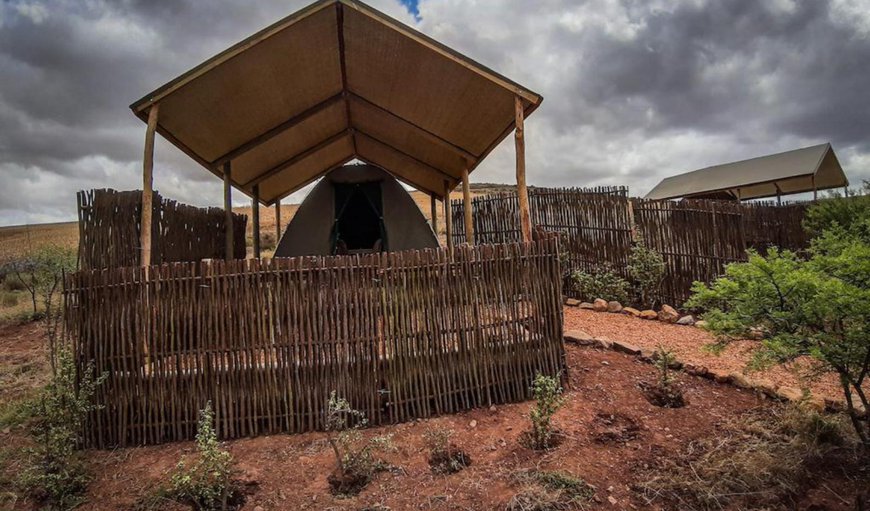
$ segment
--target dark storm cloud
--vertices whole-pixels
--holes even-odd
[[[870,3],[866,0],[792,1],[709,0],[705,1],[603,0],[419,0],[418,22],[398,0],[372,0],[372,4],[546,96],[544,104],[527,122],[529,178],[536,185],[628,184],[641,195],[666,174],[831,140],[853,182],[870,176],[870,112],[865,103],[870,86]],[[127,110],[130,103],[194,65],[304,5],[307,0],[236,1],[153,0],[127,1],[19,0],[0,3],[0,168],[6,185],[0,190],[0,224],[74,218],[74,190],[93,187],[138,188],[144,126]],[[165,195],[199,205],[220,203],[220,183],[167,143],[158,143],[155,183]],[[509,139],[474,173],[473,180],[510,182],[513,178],[513,148]]]

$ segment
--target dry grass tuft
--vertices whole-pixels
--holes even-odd
[[[717,436],[691,443],[679,456],[659,460],[636,488],[649,503],[662,500],[679,504],[679,508],[709,510],[747,506],[780,508],[801,492],[803,484],[816,465],[826,462],[849,464],[846,460],[859,463],[854,436],[842,417],[830,416],[793,406],[758,410],[724,424]]]
[[[594,498],[595,489],[584,481],[570,474],[559,471],[545,471],[530,469],[532,470],[522,470],[513,475],[513,479],[522,486],[522,490],[513,496],[507,506],[508,511],[557,511],[579,509],[585,509],[586,505]]]

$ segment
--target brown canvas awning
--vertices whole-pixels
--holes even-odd
[[[818,145],[766,156],[709,167],[664,179],[644,197],[650,199],[699,198],[729,198],[744,200],[815,191],[847,186],[848,181],[830,144],[826,143]]]
[[[438,197],[461,182],[464,169],[473,170],[515,127],[515,97],[520,97],[526,117],[541,104],[542,97],[361,2],[350,0],[321,0],[270,26],[152,92],[130,106],[134,113],[146,123],[151,105],[160,104],[156,131],[217,176],[223,176],[223,165],[230,161],[232,185],[253,197],[255,184],[262,203],[271,204],[354,158],[384,168],[405,183]]]

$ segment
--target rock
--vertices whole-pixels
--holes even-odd
[[[609,500],[610,504],[615,505],[618,503],[618,500],[611,495],[608,496],[608,502]]]
[[[264,508],[261,506],[255,506],[253,510],[254,511],[264,511]]]
[[[631,344],[620,341],[613,341],[612,346],[613,350],[633,355],[639,355],[643,352],[641,349]]]
[[[686,326],[691,326],[695,323],[694,319],[691,315],[687,315],[682,317],[677,320],[676,324]]]
[[[578,300],[574,298],[568,298],[564,301],[566,306],[575,307],[579,306],[581,302]]]
[[[607,350],[611,349],[614,342],[605,337],[598,337],[594,339],[596,343],[597,343],[600,348]]]
[[[653,320],[658,318],[658,314],[653,310],[648,309],[641,312],[639,317],[642,319],[649,320]]]
[[[565,342],[574,343],[580,345],[591,345],[595,343],[595,338],[591,335],[581,330],[569,330],[564,333],[564,338]]]
[[[783,399],[792,402],[800,402],[803,398],[804,394],[801,390],[793,387],[787,387],[783,386],[778,388],[777,391],[778,396]]]
[[[477,421],[475,420],[471,420],[469,424],[469,427],[473,429],[474,427],[475,429],[477,425]]]
[[[608,361],[604,360],[600,362],[602,363],[601,364],[605,366],[609,366],[610,365]]]
[[[761,340],[765,338],[767,332],[763,328],[759,327],[752,327],[749,331],[749,338],[753,340]]]
[[[753,384],[744,374],[735,372],[729,375],[731,384],[735,386],[740,388],[749,389],[753,388]]]
[[[607,311],[611,313],[618,313],[622,311],[623,309],[622,305],[617,301],[610,301],[607,305]]]
[[[696,366],[693,364],[685,364],[684,368],[685,372],[691,375],[696,376],[701,376],[703,377],[707,375],[709,371],[706,367],[702,366]]]
[[[770,398],[778,398],[777,390],[778,386],[770,380],[762,379],[754,382],[754,388],[758,391]]]
[[[725,384],[732,382],[731,374],[721,373],[716,370],[710,370],[709,373],[713,380],[718,383]]]
[[[706,329],[707,323],[707,322],[703,320],[699,320],[694,323],[694,325],[695,327],[703,329]]]
[[[597,312],[603,312],[607,311],[608,307],[608,303],[604,300],[599,298],[596,298],[593,303],[593,310]]]
[[[663,322],[669,323],[673,323],[677,321],[680,317],[678,312],[674,308],[669,305],[665,304],[658,313],[658,319]]]
[[[489,411],[493,413],[497,412],[497,409],[495,405],[491,405],[489,409]]]
[[[594,306],[592,303],[586,302],[581,302],[578,307],[581,309],[588,310],[594,310]]]
[[[637,309],[630,307],[626,307],[622,309],[622,313],[635,317],[639,317],[641,316],[641,312]]]

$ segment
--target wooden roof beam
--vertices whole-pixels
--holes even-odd
[[[469,162],[477,162],[478,156],[458,146],[414,123],[348,90],[348,98],[352,101],[354,101],[372,108],[385,115],[400,122],[404,126],[417,133],[427,140],[462,157]]]
[[[352,134],[350,129],[344,128],[342,130],[319,143],[295,155],[281,163],[273,167],[251,180],[241,185],[242,188],[247,188],[258,184],[288,168],[305,159],[328,146]]]
[[[344,93],[339,93],[295,115],[286,121],[278,125],[264,133],[250,140],[219,157],[212,162],[214,166],[219,167],[224,163],[235,159],[288,130],[298,125],[337,103],[344,100]]]
[[[355,157],[365,163],[382,169],[399,181],[403,183],[427,194],[442,197],[442,195],[437,192],[426,187],[418,183],[415,183],[396,172],[373,160],[359,155]]]
[[[350,155],[342,158],[327,167],[325,171],[318,173],[302,182],[293,186],[271,199],[266,201],[267,206],[278,204],[281,200],[311,183],[335,169],[342,166],[355,158],[355,155]]]

